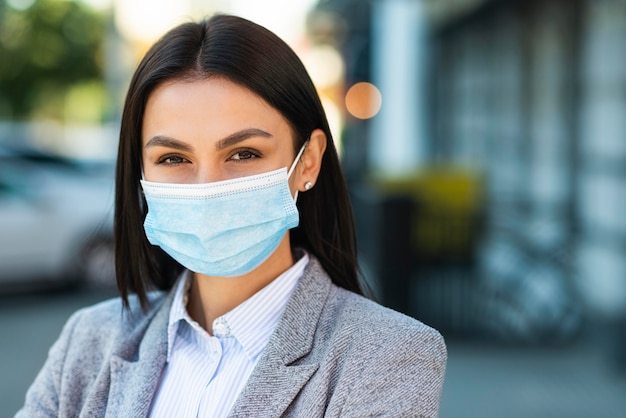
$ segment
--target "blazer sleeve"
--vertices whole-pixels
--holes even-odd
[[[340,417],[421,417],[434,418],[438,417],[440,401],[444,378],[447,356],[446,346],[442,337],[437,331],[422,325],[420,329],[409,333],[405,332],[395,336],[383,335],[380,340],[371,341],[370,347],[363,347],[365,365],[359,379],[354,383],[340,413]]]
[[[27,392],[24,406],[16,413],[15,418],[29,418],[60,417],[59,405],[60,389],[66,355],[68,350],[72,335],[78,321],[79,316],[76,312],[66,323],[58,339],[50,348],[46,362]]]

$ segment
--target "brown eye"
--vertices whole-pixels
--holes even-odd
[[[240,150],[242,151],[238,151],[231,156],[230,159],[235,160],[246,160],[254,158],[258,158],[259,156],[258,154],[250,150]]]
[[[175,165],[184,163],[186,161],[183,157],[176,155],[167,155],[169,156],[165,156],[160,159],[159,158],[158,164],[171,165]]]

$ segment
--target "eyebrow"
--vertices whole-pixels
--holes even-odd
[[[254,137],[260,137],[269,138],[273,137],[273,135],[260,129],[254,128],[246,129],[234,133],[218,141],[215,145],[217,150],[221,150],[236,144],[249,138]]]
[[[252,137],[259,137],[270,138],[274,135],[260,129],[254,128],[250,128],[239,131],[229,135],[216,143],[215,146],[217,150],[221,150],[227,148]],[[192,151],[193,147],[183,142],[167,136],[161,135],[157,135],[153,137],[146,143],[145,148],[156,146],[161,146],[175,149],[183,151]]]
[[[158,135],[153,137],[146,143],[145,148],[156,146],[161,146],[175,149],[188,152],[194,149],[189,145],[173,138],[161,135]]]

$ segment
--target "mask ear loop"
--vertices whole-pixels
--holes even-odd
[[[296,156],[296,157],[290,168],[288,172],[287,179],[289,179],[301,157],[304,152],[309,141],[307,140],[303,145]],[[294,203],[297,202],[298,194],[299,190],[298,192],[297,188],[295,194],[294,199]]]
[[[141,194],[145,199],[145,194],[143,189],[143,185],[141,183],[143,181],[145,181],[145,177],[143,168],[143,164],[141,164],[141,174],[140,183]]]

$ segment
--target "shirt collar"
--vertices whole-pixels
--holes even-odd
[[[192,275],[190,271],[184,271],[178,281],[176,287],[173,302],[170,311],[168,323],[168,335],[167,360],[169,363],[174,342],[178,332],[180,321],[187,321],[192,327],[194,322],[189,316],[186,310],[186,306],[188,302],[188,292],[191,285]]]
[[[309,261],[309,257],[307,251],[298,251],[297,254],[303,254],[296,263],[270,283],[251,297],[227,313],[215,319],[213,323],[214,335],[219,338],[235,337],[251,360],[255,360],[265,347],[283,311],[305,268]],[[179,331],[180,321],[185,321],[195,330],[199,332],[206,332],[188,314],[186,308],[188,300],[188,293],[194,276],[189,272],[185,272],[178,282],[175,291],[174,300],[170,312],[168,327],[168,346],[167,359],[170,360],[171,351]]]

